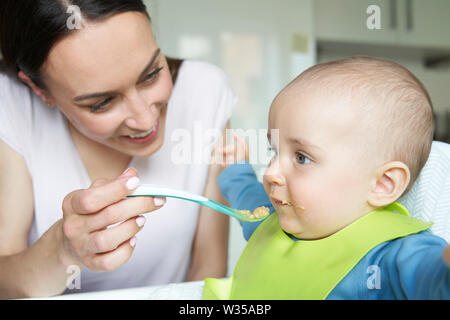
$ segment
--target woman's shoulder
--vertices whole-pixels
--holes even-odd
[[[0,70],[0,98],[5,99],[9,97],[14,97],[14,100],[22,98],[29,96],[29,88],[23,83],[15,76],[7,72]]]
[[[25,84],[16,76],[6,72],[0,72],[0,115],[3,121],[10,121],[12,126],[16,122],[21,123],[23,126],[27,121],[31,121],[33,110],[34,98],[31,88]]]
[[[214,64],[209,62],[197,60],[193,60],[187,59],[188,60],[184,60],[181,66],[181,71],[187,73],[191,72],[195,72],[208,76],[214,76],[225,77],[225,73],[224,72],[221,68]]]
[[[194,60],[185,60],[182,64],[178,75],[177,84],[179,82],[186,85],[201,87],[205,90],[205,88],[229,86],[228,79],[225,73],[222,69],[215,65],[211,63],[202,61]]]
[[[0,66],[0,83],[2,86],[5,85],[16,85],[18,84],[18,80],[17,77],[13,76],[13,75],[2,68]]]
[[[173,112],[184,116],[173,117],[171,121],[173,122],[175,127],[183,126],[183,123],[191,123],[197,120],[202,119],[213,126],[222,130],[226,122],[231,117],[232,109],[237,100],[230,86],[225,72],[211,63],[193,60],[185,60],[180,67],[170,102],[170,108]]]

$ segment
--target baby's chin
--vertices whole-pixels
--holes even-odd
[[[331,235],[325,234],[313,234],[305,232],[301,233],[296,233],[298,234],[288,233],[290,234],[297,239],[301,240],[310,241],[318,240],[326,238]]]
[[[284,224],[280,220],[280,226],[285,233],[291,235],[296,238],[302,240],[317,240],[325,238],[335,233],[336,232],[326,232],[322,230],[311,230],[307,228],[300,226],[293,227],[292,225]]]
[[[293,223],[289,223],[289,221],[285,221],[288,219],[283,219],[282,215],[279,214],[279,221],[281,229],[286,233],[286,234],[291,235],[298,239],[304,239],[304,236],[307,235],[301,226],[299,226],[299,223],[294,223],[296,224],[294,227]]]

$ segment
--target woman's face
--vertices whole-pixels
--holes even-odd
[[[149,20],[143,13],[127,12],[115,15],[103,21],[86,24],[83,28],[72,33],[55,44],[42,68],[42,73],[51,101],[57,105],[67,118],[75,131],[92,140],[127,155],[140,157],[147,156],[155,152],[162,146],[167,108],[173,85],[166,59],[160,52],[153,35]]]

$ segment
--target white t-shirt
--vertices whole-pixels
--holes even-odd
[[[75,190],[89,187],[91,182],[68,130],[66,119],[58,108],[48,108],[27,86],[4,74],[0,74],[0,138],[24,158],[32,178],[34,197],[34,218],[29,235],[29,246],[33,243],[57,221],[62,217],[62,201],[67,194]],[[133,158],[130,166],[137,169],[142,183],[160,184],[199,194],[203,193],[209,164],[194,156],[199,153],[209,154],[212,146],[213,128],[216,132],[222,131],[232,112],[236,99],[223,72],[213,65],[195,61],[185,61],[181,67],[168,106],[164,144],[156,153],[146,158]],[[190,264],[191,247],[196,228],[199,208],[197,204],[168,197],[166,205],[162,209],[146,214],[147,222],[137,236],[137,242],[133,255],[123,266],[112,272],[95,273],[85,268],[80,275],[81,289],[66,290],[73,293],[154,285],[185,281]]]

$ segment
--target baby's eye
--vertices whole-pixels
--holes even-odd
[[[311,162],[311,159],[310,159],[306,156],[300,152],[296,152],[295,155],[296,155],[296,159],[297,163],[302,164],[306,164]]]

